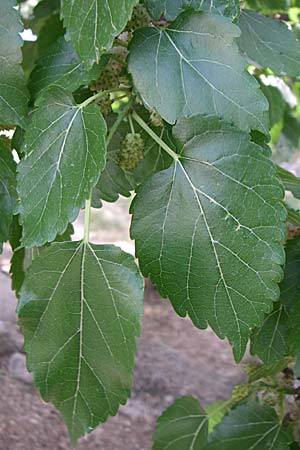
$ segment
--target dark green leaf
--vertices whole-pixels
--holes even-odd
[[[34,259],[28,271],[20,293],[19,314],[21,328],[25,336],[25,346],[28,367],[34,374],[35,383],[45,400],[54,403],[64,417],[73,443],[83,434],[90,431],[110,415],[115,415],[120,404],[124,404],[129,396],[136,348],[135,339],[140,333],[140,317],[142,313],[143,281],[131,256],[110,245],[97,246],[77,242],[53,243]]]
[[[278,12],[282,12],[287,11],[287,10],[290,5],[290,0],[247,0],[247,5],[253,9],[259,10],[265,13]]]
[[[291,432],[281,425],[274,409],[266,405],[261,405],[255,402],[250,402],[245,404],[241,404],[231,411],[215,429],[209,438],[209,443],[205,450],[264,450],[268,449],[277,450],[289,450],[289,444],[294,440]]]
[[[208,323],[221,338],[228,337],[237,361],[243,357],[250,330],[263,322],[264,314],[272,309],[272,302],[278,300],[279,292],[277,284],[282,279],[282,270],[280,266],[284,261],[284,254],[281,242],[285,237],[285,224],[286,212],[280,201],[283,195],[283,190],[276,177],[276,168],[262,153],[260,147],[249,141],[249,135],[228,125],[214,117],[209,118],[195,117],[181,120],[175,127],[176,136],[185,144],[180,158],[170,168],[155,175],[139,188],[131,209],[133,216],[131,235],[136,241],[136,252],[143,274],[150,277],[164,297],[169,297],[177,313],[182,316],[189,315],[197,327],[205,329]]]
[[[288,338],[288,315],[283,304],[281,303],[276,303],[273,312],[266,317],[262,326],[251,336],[251,353],[256,355],[268,366],[277,362],[289,353],[289,348],[287,340]]]
[[[10,243],[13,253],[10,263],[10,272],[12,284],[12,289],[16,292],[17,296],[23,283],[25,275],[25,264],[26,251],[24,247],[20,248],[22,232],[22,227],[19,225],[18,216],[14,216],[10,232]]]
[[[245,69],[245,62],[239,53],[235,38],[239,36],[240,32],[239,28],[228,19],[224,17],[206,13],[184,13],[169,27],[164,30],[153,28],[140,29],[135,32],[130,48],[129,67],[134,83],[146,106],[153,108],[168,122],[173,124],[179,117],[192,115],[196,113],[217,115],[245,130],[256,129],[266,134],[268,130],[268,102],[261,92],[257,82]]]
[[[268,101],[269,105],[270,127],[281,121],[282,121],[286,108],[286,104],[281,93],[278,88],[271,86],[267,86],[261,83],[261,89]]]
[[[275,306],[273,312],[267,316],[261,328],[257,330],[251,338],[251,353],[258,355],[266,365],[271,365],[282,359],[285,355],[289,354],[295,356],[300,355],[300,279],[300,236],[286,242],[286,263],[285,267],[284,278],[280,285],[280,303]]]
[[[105,140],[106,130],[106,125],[97,105],[90,105],[84,108],[80,105],[76,105],[70,95],[61,89],[52,86],[46,93],[44,98],[40,99],[40,105],[33,115],[31,123],[26,132],[24,149],[26,156],[18,166],[18,188],[20,199],[19,211],[20,215],[20,222],[23,227],[23,234],[22,245],[29,247],[38,246],[53,240],[57,234],[63,233],[68,223],[75,219],[85,199],[89,198],[92,189],[98,181],[100,171],[104,169],[106,150]]]
[[[268,67],[276,73],[282,75],[286,74],[297,77],[300,73],[300,44],[296,37],[295,33],[289,30],[285,24],[281,21],[263,16],[254,11],[246,10],[242,10],[240,17],[239,16],[238,24],[242,32],[239,41],[239,47],[244,52],[254,61],[264,67]]]
[[[59,37],[63,36],[65,31],[59,14],[57,13],[52,15],[46,20],[44,25],[40,31],[36,42],[37,46],[38,54],[39,56],[43,56],[50,46],[55,42],[56,42]]]
[[[70,92],[73,92],[82,85],[87,83],[89,79],[89,73],[85,69],[79,60],[70,43],[66,41],[64,37],[60,37],[56,42],[51,45],[42,57],[38,60],[37,65],[33,71],[30,78],[29,89],[33,97],[36,97],[42,89],[54,84],[59,87],[66,89]]]
[[[206,414],[199,404],[198,400],[191,396],[188,396],[177,399],[169,408],[168,407],[158,419],[153,438],[153,445],[152,450],[165,450],[169,449],[176,450],[201,450],[207,444],[208,426],[208,418]]]
[[[13,0],[1,0],[0,5],[0,97],[0,123],[5,124],[17,124],[24,128],[26,127],[28,95],[26,87],[26,80],[21,67],[22,57],[21,49],[22,41],[18,33],[22,31],[19,13],[14,8],[16,2]]]
[[[277,174],[278,176],[281,180],[284,186],[285,190],[287,190],[293,193],[293,194],[296,198],[300,198],[300,179],[294,175],[294,174],[283,168],[279,166],[277,166]]]
[[[300,227],[300,211],[289,207],[285,202],[284,205],[287,210],[288,215],[287,216],[287,221],[294,225],[295,225],[298,227]]]
[[[290,353],[295,356],[300,356],[300,277],[300,237],[298,236],[293,239],[287,241],[286,248],[286,256],[287,260],[285,268],[285,276],[281,284],[281,299],[284,304],[288,308],[289,316],[288,322],[289,330],[288,342],[290,347]]]
[[[282,132],[285,136],[295,148],[297,148],[299,144],[300,134],[300,121],[295,117],[294,117],[290,111],[285,112],[284,120],[284,124]]]
[[[16,165],[13,159],[11,151],[6,145],[2,138],[0,138],[0,254],[2,250],[2,243],[8,240],[13,217],[13,210],[14,210],[17,198],[16,189]]]
[[[193,9],[197,11],[206,11],[232,17],[234,18],[238,16],[240,11],[239,0],[143,0],[151,16],[155,19],[160,19],[162,16],[168,20],[173,20],[182,12],[187,9]]]
[[[133,8],[138,2],[138,0],[123,0],[121,3],[120,0],[62,0],[62,12],[64,19],[64,23],[70,36],[72,43],[80,58],[85,65],[90,66],[95,62],[99,62],[100,57],[102,52],[111,48],[114,39],[124,28],[132,13]]]

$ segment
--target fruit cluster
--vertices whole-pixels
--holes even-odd
[[[118,164],[122,169],[127,170],[133,170],[142,159],[144,159],[144,141],[140,133],[128,133],[125,138],[119,151],[118,156]]]

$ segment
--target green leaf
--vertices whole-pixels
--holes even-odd
[[[0,58],[1,62],[0,67],[0,123],[5,124],[17,124],[24,128],[26,127],[28,95],[25,77],[21,67],[22,58],[22,54],[21,50],[22,40],[19,35],[22,30],[20,23],[20,17],[18,12],[14,8],[16,2],[13,0],[1,0],[0,5]]]
[[[36,97],[42,89],[54,84],[59,87],[66,89],[70,92],[73,92],[82,85],[88,83],[89,78],[89,74],[85,69],[79,60],[70,43],[65,40],[64,37],[60,37],[55,43],[50,46],[43,56],[39,59],[35,68],[31,74],[29,86],[30,93],[34,97]]]
[[[283,190],[276,177],[276,168],[262,153],[260,147],[250,141],[249,135],[213,117],[195,117],[181,120],[175,127],[176,136],[185,144],[179,160],[174,162],[170,168],[155,175],[138,188],[131,210],[133,214],[131,237],[136,240],[136,252],[143,275],[151,277],[162,295],[170,299],[177,313],[181,316],[188,314],[197,327],[205,329],[208,323],[221,338],[228,337],[237,361],[242,358],[250,331],[253,327],[261,325],[265,313],[270,311],[279,294],[277,283],[282,279],[281,265],[284,261],[284,252],[280,242],[284,240],[286,211],[280,201],[283,195]]]
[[[171,164],[172,160],[165,151],[164,151],[137,125],[135,125],[135,131],[141,134],[145,144],[144,151],[144,159],[140,161],[136,168],[132,170],[123,170],[118,164],[118,154],[123,141],[127,133],[131,132],[130,127],[128,122],[123,122],[114,135],[108,147],[107,160],[104,172],[102,173],[94,191],[94,197],[99,203],[99,199],[110,202],[114,202],[118,199],[119,195],[129,197],[136,187],[152,175],[157,172],[166,168]],[[168,129],[156,128],[156,133],[163,138],[168,138]]]
[[[290,5],[290,0],[247,0],[247,5],[253,9],[260,10],[264,13],[278,12],[282,12],[287,11]]]
[[[2,251],[2,243],[8,240],[13,217],[13,212],[17,200],[16,187],[16,165],[13,159],[12,154],[2,138],[0,138],[0,254]]]
[[[293,194],[296,198],[300,198],[300,178],[296,177],[294,174],[283,168],[279,166],[277,166],[277,174],[278,176],[281,180],[286,190],[287,190],[293,193]]]
[[[245,130],[256,129],[268,134],[268,102],[261,92],[257,82],[245,69],[245,62],[239,53],[235,38],[240,35],[240,29],[225,17],[206,13],[184,13],[169,27],[163,30],[152,27],[136,30],[130,48],[129,67],[134,83],[146,106],[155,109],[168,122],[172,124],[179,118],[197,113],[217,115]]]
[[[62,0],[62,14],[64,18],[64,24],[69,34],[74,47],[83,63],[87,66],[91,66],[94,62],[98,62],[103,51],[108,50],[112,47],[114,38],[119,35],[124,28],[132,13],[133,8],[138,2],[138,0],[123,0],[121,3],[120,0]]]
[[[266,317],[262,325],[251,337],[251,353],[258,356],[267,366],[269,366],[277,362],[289,353],[289,347],[287,342],[288,336],[288,314],[284,306],[280,303],[276,303],[273,312]]]
[[[198,400],[191,396],[186,396],[176,400],[170,407],[165,410],[158,420],[153,437],[153,445],[152,450],[165,450],[169,449],[176,450],[201,450],[207,444],[208,426],[208,419],[206,414],[199,404]]]
[[[289,330],[288,339],[291,354],[295,356],[300,356],[300,313],[299,315],[300,307],[300,237],[296,236],[295,238],[287,241],[286,248],[286,256],[287,260],[285,268],[285,276],[281,284],[281,299],[288,309],[289,314],[288,323]]]
[[[242,33],[239,40],[239,47],[244,52],[254,61],[258,63],[263,67],[268,67],[278,74],[283,75],[299,76],[300,72],[300,44],[296,37],[295,33],[289,30],[283,22],[263,16],[254,11],[246,10],[242,10],[238,23]]]
[[[282,303],[289,307],[291,304],[300,302],[300,238],[299,236],[287,241],[285,248],[286,256],[286,261],[284,273],[284,277],[280,285],[280,295]]]
[[[300,237],[295,238],[287,241],[286,248],[286,262],[284,274],[284,278],[280,285],[280,303],[275,305],[273,312],[266,317],[262,327],[257,330],[251,338],[251,353],[259,356],[266,365],[271,365],[281,360],[284,356],[289,354],[296,356],[299,354],[300,346],[300,293]]]
[[[282,121],[286,108],[286,104],[281,93],[278,88],[271,86],[267,86],[262,83],[260,85],[263,93],[267,99],[269,104],[270,127],[272,127],[278,122]]]
[[[295,117],[293,115],[290,111],[286,111],[284,118],[284,124],[282,132],[284,135],[290,142],[295,148],[298,148],[300,136],[300,121]]]
[[[209,435],[212,432],[216,425],[220,423],[226,413],[228,412],[229,408],[229,402],[227,401],[221,400],[213,403],[205,407],[205,412],[207,413],[208,419],[208,431]]]
[[[135,338],[140,334],[140,317],[142,313],[143,281],[132,257],[114,246],[106,245],[101,246],[86,244],[79,242],[53,243],[34,259],[28,271],[20,293],[19,314],[21,328],[25,336],[25,347],[28,369],[34,373],[35,383],[45,401],[51,401],[59,410],[65,419],[73,444],[83,434],[90,431],[110,415],[115,415],[120,404],[125,404],[130,392],[136,347]]]
[[[197,11],[208,11],[217,14],[221,14],[235,18],[239,15],[240,9],[239,0],[143,0],[151,16],[158,21],[162,16],[169,20],[173,20],[186,9],[193,9]]]
[[[39,33],[38,38],[36,42],[37,46],[38,54],[40,57],[44,55],[48,48],[61,37],[63,36],[65,32],[62,21],[60,17],[59,12],[48,17]]]
[[[288,215],[287,216],[287,221],[294,225],[295,225],[298,227],[300,227],[300,211],[298,210],[296,210],[290,207],[285,203],[284,204],[284,205],[287,210]]]
[[[22,244],[27,247],[39,246],[54,239],[57,234],[62,234],[69,223],[75,219],[85,199],[89,198],[92,189],[98,181],[100,171],[104,169],[106,150],[105,138],[106,132],[106,125],[97,105],[90,105],[84,108],[80,105],[75,104],[71,96],[61,89],[53,87],[47,90],[32,118],[31,123],[26,132],[24,149],[26,156],[18,166],[18,190],[20,198],[19,212],[20,216],[20,222],[23,227],[23,235]]]
[[[22,232],[22,228],[19,223],[18,216],[14,216],[12,224],[10,231],[10,243],[13,253],[10,263],[10,271],[11,279],[12,285],[11,283],[12,288],[16,293],[18,295],[24,280],[25,276],[25,265],[26,251],[24,247],[20,247],[21,241]]]
[[[231,411],[215,429],[209,438],[209,443],[205,450],[264,450],[268,449],[277,450],[289,450],[289,445],[293,440],[292,432],[281,425],[274,409],[266,405],[261,405],[255,402],[248,403],[239,405]]]

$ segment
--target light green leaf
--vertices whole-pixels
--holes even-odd
[[[266,134],[268,130],[268,102],[261,92],[258,83],[245,69],[245,61],[240,55],[235,40],[240,34],[240,29],[225,17],[206,13],[184,13],[169,27],[165,29],[150,28],[140,29],[135,32],[130,48],[129,67],[135,86],[147,107],[154,108],[168,122],[172,124],[179,118],[197,113],[217,115],[245,130],[256,129]]]
[[[72,97],[61,89],[52,86],[45,94],[32,117],[31,123],[26,132],[24,149],[26,156],[18,166],[18,190],[20,198],[19,212],[20,216],[20,222],[23,227],[23,234],[22,245],[29,247],[38,246],[53,240],[57,234],[62,234],[69,223],[75,219],[85,199],[89,198],[92,189],[98,181],[99,175],[105,164],[106,146],[105,141],[106,125],[98,106],[90,105],[84,108],[74,103]]]
[[[0,137],[0,254],[2,250],[2,243],[8,240],[13,217],[13,211],[17,200],[16,187],[16,165],[14,161],[10,150]]]
[[[255,402],[250,402],[245,404],[241,404],[232,410],[224,418],[221,424],[217,425],[213,432],[209,438],[209,443],[205,450],[264,450],[268,449],[277,450],[289,450],[289,444],[294,441],[291,431],[281,425],[274,409],[266,405],[261,405]]]
[[[285,24],[281,21],[263,16],[254,11],[246,10],[242,10],[241,14],[238,21],[238,24],[242,32],[239,41],[239,47],[244,52],[254,61],[258,63],[263,67],[268,67],[278,74],[296,76],[300,75],[300,43],[296,38],[296,34],[289,30]]]
[[[114,38],[119,35],[124,28],[132,13],[133,7],[140,1],[136,0],[62,0],[62,14],[64,18],[64,24],[69,34],[74,47],[83,63],[87,66],[91,66],[95,62],[99,62],[100,57],[102,52],[111,48]]]
[[[170,168],[153,176],[138,189],[131,210],[133,214],[131,237],[136,240],[136,255],[139,259],[141,270],[145,276],[150,276],[162,295],[170,299],[177,313],[181,316],[188,314],[197,327],[205,329],[208,323],[221,338],[228,337],[237,361],[242,358],[251,328],[262,324],[265,313],[272,309],[272,302],[278,300],[279,290],[277,283],[283,278],[280,265],[284,263],[284,253],[281,242],[285,239],[285,224],[286,212],[280,201],[284,192],[276,176],[276,168],[262,153],[260,147],[250,141],[249,135],[228,125],[214,117],[209,118],[195,116],[181,121],[175,127],[176,136],[185,144],[179,160],[174,162]]]
[[[208,428],[208,419],[206,414],[199,404],[198,400],[191,396],[188,396],[177,399],[169,408],[168,407],[158,419],[153,438],[153,445],[152,450],[199,450],[203,449],[207,442]]]
[[[140,161],[135,169],[131,170],[123,170],[118,164],[118,154],[126,134],[131,132],[130,127],[128,122],[123,122],[114,135],[108,147],[107,162],[104,170],[101,175],[94,191],[94,199],[101,199],[105,201],[112,202],[116,201],[120,195],[129,197],[132,191],[140,184],[155,173],[166,168],[171,164],[172,160],[165,151],[164,151],[150,138],[148,134],[141,130],[139,126],[135,124],[135,131],[141,134],[145,144],[144,151],[144,159]],[[156,133],[163,138],[167,138],[169,131],[165,128],[156,128]]]
[[[228,412],[229,408],[230,401],[219,400],[205,407],[205,412],[207,413],[208,419],[208,433],[210,434],[213,430],[217,424],[219,424],[226,413]]]
[[[239,15],[240,9],[239,0],[143,0],[150,14],[153,18],[159,20],[162,16],[169,20],[173,20],[182,12],[187,9],[193,9],[197,11],[208,11],[217,14],[221,14],[235,18]]]
[[[74,91],[82,85],[87,83],[89,79],[89,73],[85,69],[79,60],[70,43],[66,41],[64,37],[61,37],[60,39],[50,46],[43,56],[39,59],[35,68],[31,74],[29,85],[29,89],[33,97],[36,97],[41,90],[50,85],[54,84],[59,87],[66,89],[70,92]]]
[[[281,303],[276,303],[273,312],[268,315],[265,319],[262,326],[251,336],[251,353],[258,356],[267,366],[269,366],[277,362],[289,353],[289,348],[287,340],[288,338],[288,314],[283,304]]]
[[[99,246],[77,242],[53,243],[34,259],[28,271],[20,293],[19,314],[21,328],[25,336],[25,347],[28,369],[34,373],[35,383],[45,401],[51,401],[59,410],[65,419],[73,444],[83,434],[90,431],[110,415],[115,415],[120,404],[125,404],[130,392],[136,347],[135,338],[140,334],[140,317],[142,313],[143,281],[132,257],[113,246],[107,245]]]
[[[14,8],[16,2],[13,0],[1,0],[0,5],[0,123],[5,124],[17,124],[24,128],[26,127],[28,95],[25,77],[21,67],[22,57],[21,49],[22,41],[18,33],[22,31],[19,13]]]

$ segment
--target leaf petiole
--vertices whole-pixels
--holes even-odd
[[[132,100],[129,100],[129,101],[122,111],[120,112],[118,117],[112,126],[106,139],[106,144],[108,148],[112,138],[120,125],[124,119],[128,112],[132,106]]]
[[[150,128],[138,114],[134,111],[132,114],[132,118],[136,121],[153,140],[157,142],[159,146],[167,152],[175,161],[179,161],[179,155],[174,152],[154,131]]]
[[[99,92],[96,94],[90,97],[80,104],[77,106],[80,108],[84,108],[96,100],[104,97],[111,93],[117,92],[121,92],[126,90],[130,90],[132,88],[123,86],[121,87],[113,88],[111,89]]]

